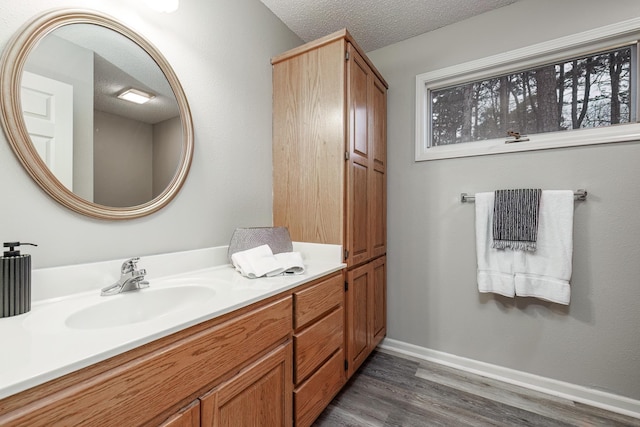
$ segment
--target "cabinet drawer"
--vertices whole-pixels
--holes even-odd
[[[295,372],[295,384],[300,383],[343,344],[344,316],[344,311],[342,307],[339,308],[294,336]]]
[[[54,426],[61,425],[106,426],[140,426],[174,410],[186,399],[220,380],[223,376],[246,363],[288,337],[291,331],[292,312],[291,298],[287,297],[191,335],[188,331],[178,332],[185,336],[171,344],[97,375],[89,381],[81,381],[67,388],[48,395],[45,386],[37,390],[43,397],[13,412],[0,415],[0,426]]]
[[[296,329],[301,327],[341,304],[343,303],[344,283],[342,274],[339,274],[308,288],[294,293],[294,320]]]
[[[344,384],[345,380],[344,361],[344,354],[341,348],[319,369],[306,381],[299,387],[294,390],[294,407],[296,422],[296,427],[308,426],[312,424],[341,388]]]

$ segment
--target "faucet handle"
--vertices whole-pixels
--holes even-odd
[[[138,262],[140,258],[139,257],[135,257],[129,259],[124,262],[123,263],[121,267],[121,273],[124,274],[130,273],[136,270],[137,268],[137,262]]]

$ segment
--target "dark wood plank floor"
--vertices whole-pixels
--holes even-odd
[[[363,426],[382,426],[386,427],[409,426],[622,426],[640,426],[640,419],[630,417],[479,376],[430,362],[419,361],[375,351],[316,421],[314,427]]]

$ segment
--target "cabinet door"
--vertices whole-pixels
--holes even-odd
[[[201,416],[202,426],[211,427],[278,426],[291,426],[293,417],[292,410],[292,344],[288,342],[239,372],[236,376],[201,398]]]
[[[370,257],[374,258],[386,253],[386,130],[386,87],[374,74],[371,79],[370,90],[369,121],[369,138],[371,155],[370,168],[371,172],[370,185],[370,194],[371,242]]]
[[[347,191],[346,248],[349,252],[347,262],[349,266],[356,265],[367,260],[370,256],[370,164],[371,152],[369,142],[369,112],[368,108],[370,95],[369,84],[372,73],[366,62],[349,43],[348,48],[349,56],[347,81],[349,153]]]
[[[346,341],[348,368],[348,378],[352,375],[386,335],[386,257],[383,256],[348,272],[348,288],[346,294]]]
[[[176,414],[168,419],[159,426],[161,427],[200,427],[200,401],[196,400]]]
[[[369,354],[370,344],[370,323],[371,299],[370,297],[372,278],[371,264],[366,264],[348,272],[348,288],[346,292],[346,329],[348,372],[349,378],[366,358]]]
[[[347,189],[347,235],[346,242],[350,255],[346,262],[351,267],[384,254],[386,250],[386,96],[386,87],[350,43],[348,47],[349,56],[347,93],[348,97],[349,165]]]
[[[373,306],[372,313],[372,328],[371,351],[379,344],[386,334],[386,256],[382,256],[372,261],[372,272],[373,276],[372,293]]]

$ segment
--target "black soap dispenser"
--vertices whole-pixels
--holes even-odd
[[[15,250],[16,247],[27,245],[38,246],[31,243],[9,242],[5,242],[3,246],[10,249],[4,252],[2,257],[0,257],[0,317],[8,317],[25,313],[31,310],[31,256],[27,254],[21,255],[19,250]]]

